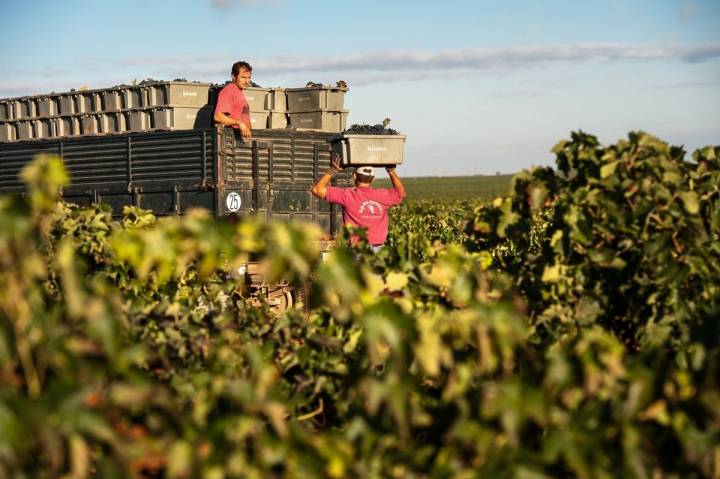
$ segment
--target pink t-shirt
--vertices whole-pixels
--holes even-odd
[[[325,198],[328,202],[343,205],[343,220],[345,224],[366,228],[369,243],[373,245],[384,244],[388,231],[388,217],[387,208],[398,204],[404,199],[399,189],[374,188],[367,186],[352,188],[342,188],[328,185]]]
[[[240,120],[251,129],[251,124],[249,112],[249,106],[242,90],[236,85],[232,83],[225,86],[220,92],[218,96],[215,112],[222,112],[234,119]],[[240,128],[236,125],[233,125],[232,128]]]

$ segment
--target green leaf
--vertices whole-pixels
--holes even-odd
[[[675,171],[667,171],[663,173],[663,181],[666,183],[673,184],[677,184],[682,183],[683,179],[682,175]]]
[[[177,478],[190,477],[192,471],[193,455],[193,449],[190,443],[180,440],[182,441],[176,441],[171,447],[167,457],[168,465],[167,463],[168,470],[167,468],[168,477],[173,478]]]
[[[700,210],[699,199],[697,193],[693,191],[689,191],[685,192],[681,192],[679,195],[683,202],[686,211],[690,214],[694,215],[698,214]]]
[[[512,209],[512,202],[509,198],[504,200],[501,209],[502,213],[498,225],[497,230],[497,234],[502,238],[507,235],[507,229],[518,221],[522,217]]]
[[[602,166],[600,170],[600,175],[602,179],[607,178],[615,174],[616,169],[620,161],[621,160],[617,160],[606,164]]]
[[[538,209],[544,207],[545,202],[548,196],[548,190],[544,187],[535,186],[531,188],[530,197],[530,202],[532,209]]]
[[[90,470],[90,452],[87,444],[81,436],[77,435],[72,435],[70,439],[70,452],[72,475],[72,479],[82,479],[88,477]]]
[[[346,354],[350,354],[354,352],[363,333],[363,329],[356,329],[349,334],[348,340],[343,347],[343,352]]]
[[[569,142],[568,140],[561,140],[553,146],[553,147],[550,151],[551,153],[556,154],[562,152],[565,147]]]
[[[561,278],[561,264],[552,264],[554,265],[545,266],[543,273],[541,278],[543,282],[558,282]]]
[[[399,291],[406,287],[408,283],[408,276],[406,273],[398,272],[393,271],[388,274],[385,281],[387,289],[390,291]]]

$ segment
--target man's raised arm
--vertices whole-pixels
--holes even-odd
[[[329,183],[336,174],[342,171],[342,168],[340,164],[340,154],[334,153],[331,160],[331,167],[325,171],[323,175],[318,182],[313,185],[310,192],[318,198],[325,199]]]
[[[402,198],[404,198],[406,194],[405,191],[404,186],[396,171],[396,166],[386,167],[386,170],[390,178],[393,188],[397,189],[400,193]]]

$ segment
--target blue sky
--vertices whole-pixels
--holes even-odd
[[[346,98],[350,123],[377,123],[389,116],[391,126],[408,135],[405,164],[400,171],[407,176],[510,173],[533,165],[552,164],[551,146],[574,130],[583,129],[608,144],[626,136],[628,131],[641,129],[689,149],[720,142],[720,0],[706,0],[446,1],[309,1],[291,0],[67,1],[0,0],[3,15],[0,33],[0,97],[59,92],[86,85],[94,89],[146,78],[221,82],[229,78],[230,65],[241,58],[254,66],[254,80],[263,86],[297,87],[311,81],[333,84],[342,78],[351,86]]]

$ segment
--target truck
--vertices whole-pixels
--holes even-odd
[[[314,182],[330,164],[332,133],[288,130],[257,130],[252,139],[244,140],[234,129],[219,127],[199,130],[162,131],[101,136],[86,136],[8,143],[0,143],[0,194],[22,194],[25,188],[18,174],[37,154],[46,153],[60,156],[69,173],[70,183],[61,193],[65,200],[80,205],[103,203],[110,206],[114,215],[120,215],[125,204],[152,210],[158,216],[182,214],[192,208],[205,208],[220,218],[258,216],[267,221],[310,221],[319,225],[324,232],[321,249],[328,250],[342,222],[340,208],[317,199],[309,191]],[[287,283],[267,284],[253,262],[241,271],[247,286],[253,294],[263,294],[274,308],[283,310],[295,303],[302,292],[292,288]],[[351,185],[350,173],[345,172],[332,180],[335,185]]]
[[[61,158],[70,176],[70,183],[61,193],[65,200],[80,205],[103,203],[109,206],[115,216],[121,215],[124,206],[132,205],[151,210],[157,216],[182,214],[192,208],[205,208],[219,218],[239,218],[252,215],[268,220],[315,222],[325,232],[320,244],[323,252],[330,248],[342,223],[340,207],[315,198],[309,190],[330,165],[331,154],[339,153],[348,165],[371,164],[378,165],[402,162],[402,146],[406,137],[372,139],[372,135],[343,135],[347,111],[342,109],[345,88],[316,87],[293,90],[255,88],[250,91],[251,118],[258,122],[251,139],[244,139],[236,129],[212,125],[210,118],[217,89],[206,84],[183,82],[156,82],[145,85],[116,87],[107,89],[0,100],[0,126],[8,130],[0,140],[0,194],[22,194],[24,189],[18,173],[40,153],[54,154]],[[240,272],[252,293],[264,295],[277,309],[282,310],[292,305],[302,293],[286,283],[268,284],[254,263],[250,263]],[[351,186],[352,179],[348,170],[332,179],[332,185]]]

